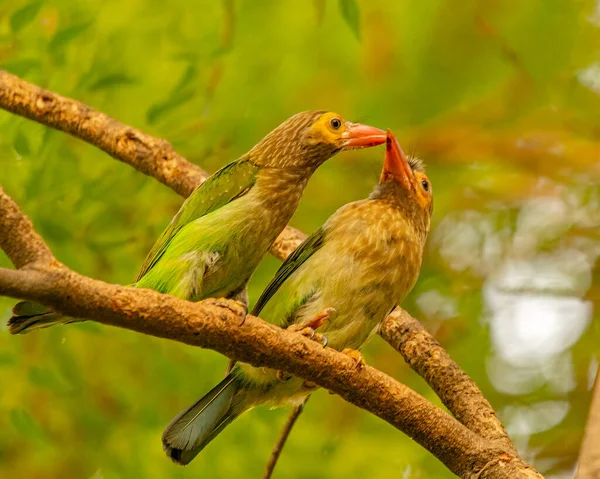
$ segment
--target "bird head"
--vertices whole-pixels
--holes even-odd
[[[295,115],[285,121],[262,140],[250,153],[261,165],[276,167],[298,167],[315,168],[340,151],[344,150],[369,147],[386,143],[386,132],[377,128],[344,120],[341,116],[333,112],[315,111],[306,111]]]
[[[406,156],[394,135],[388,129],[386,140],[386,152],[384,164],[377,190],[380,194],[390,195],[399,200],[403,208],[412,210],[416,214],[420,216],[420,212],[425,214],[428,220],[432,213],[433,207],[432,185],[425,172],[421,161],[415,158],[410,158]]]

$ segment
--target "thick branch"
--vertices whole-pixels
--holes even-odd
[[[482,437],[496,441],[509,451],[517,452],[495,412],[475,383],[451,358],[435,339],[424,328],[420,322],[398,307],[390,315],[382,325],[379,334],[395,349],[400,352],[410,367],[426,380],[445,405],[461,423]]]
[[[479,477],[541,477],[527,474],[528,467],[517,458],[498,445],[485,441],[410,389],[372,367],[357,369],[354,361],[343,354],[248,315],[243,326],[239,327],[241,315],[222,307],[215,306],[212,300],[194,304],[150,290],[111,285],[76,274],[65,267],[51,269],[0,270],[0,294],[22,299],[38,301],[62,313],[196,346],[212,349],[232,358],[255,365],[285,370],[338,394],[346,400],[373,413],[404,432],[431,452],[456,474],[462,477],[469,477],[493,462],[502,463],[503,467],[516,461],[523,475],[498,475],[496,465]]]
[[[113,157],[132,166],[142,172],[157,179],[183,196],[188,196],[208,175],[199,167],[189,162],[175,152],[167,141],[153,137],[120,122],[84,104],[41,88],[4,71],[0,71],[0,107],[9,111],[72,135],[96,146]]]
[[[43,263],[47,264],[55,260],[50,250],[39,235],[35,231],[31,222],[27,217],[22,214],[19,208],[0,186],[0,217],[1,221],[0,236],[0,248],[4,251],[15,266],[19,268],[36,263]]]
[[[600,369],[599,367],[595,380],[593,395],[583,441],[581,448],[576,479],[600,479]]]
[[[506,451],[500,444],[485,440],[410,389],[372,367],[357,369],[354,360],[339,352],[322,346],[295,333],[281,329],[250,315],[240,327],[242,313],[215,305],[215,299],[193,304],[152,290],[112,285],[82,276],[61,265],[49,267],[36,263],[29,268],[18,270],[0,269],[0,294],[40,302],[64,314],[91,320],[195,346],[213,349],[229,357],[255,365],[284,370],[336,393],[348,401],[378,416],[404,432],[429,450],[456,474],[462,477],[502,478],[541,477],[515,455]],[[13,224],[12,249],[27,248],[49,251],[42,243],[27,245],[34,232],[29,221],[4,193],[0,198],[0,208],[14,211],[10,217],[0,216],[0,232],[5,232],[4,224]]]

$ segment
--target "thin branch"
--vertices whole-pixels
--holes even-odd
[[[334,392],[349,402],[376,415],[407,434],[437,457],[452,471],[461,477],[470,478],[477,474],[483,478],[541,478],[539,474],[515,455],[494,442],[485,440],[465,427],[452,417],[409,388],[370,366],[357,369],[354,360],[331,348],[326,348],[296,333],[281,329],[250,315],[241,326],[243,312],[239,307],[223,308],[215,299],[192,303],[153,290],[112,285],[80,275],[63,266],[39,267],[16,270],[0,269],[0,294],[40,302],[61,313],[195,346],[212,349],[232,358],[254,365],[284,370]],[[0,233],[10,258],[19,258],[18,249],[48,250],[30,242],[34,232],[29,220],[17,208],[11,218],[0,216]],[[16,207],[7,194],[0,196],[0,208],[7,210]],[[7,238],[6,224],[12,224],[14,234]]]
[[[452,359],[432,335],[427,332],[419,321],[400,308],[396,308],[383,323],[379,335],[400,353],[412,369],[425,379],[445,405],[461,423],[482,437],[496,441],[509,451],[516,453],[516,449],[490,404],[475,383]]]
[[[304,406],[307,402],[310,396],[307,396],[300,405],[294,406],[286,422],[278,440],[274,446],[271,455],[267,464],[263,475],[263,479],[270,479],[278,460],[282,450],[288,438],[295,423],[303,411]]]
[[[576,479],[600,479],[600,366],[595,379],[592,401],[590,405],[590,410],[586,426],[578,463],[578,470],[576,475]]]

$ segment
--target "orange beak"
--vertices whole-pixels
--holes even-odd
[[[376,146],[382,144],[386,141],[386,134],[384,131],[374,127],[357,123],[347,122],[346,125],[346,131],[341,135],[342,139],[342,149],[358,148],[362,148]]]
[[[414,175],[405,155],[397,140],[390,130],[388,130],[386,140],[386,152],[384,164],[381,176],[382,183],[387,177],[392,176],[408,190],[412,190],[413,188]]]

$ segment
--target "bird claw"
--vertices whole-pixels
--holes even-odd
[[[317,329],[322,326],[337,314],[336,308],[329,307],[320,312],[316,314],[310,319],[303,324],[303,326],[312,328],[316,330]]]
[[[356,364],[356,368],[360,370],[361,369],[366,365],[366,363],[360,351],[350,348],[345,348],[342,352],[342,354],[344,354],[348,356],[354,360]]]
[[[305,325],[299,325],[299,327],[293,327],[296,325],[292,325],[287,329],[293,332],[297,332],[304,336],[321,344],[325,347],[328,343],[327,335],[318,333],[311,327],[304,327],[300,330],[299,328]]]
[[[280,381],[285,382],[289,380],[292,376],[292,375],[282,370],[277,370],[276,373],[276,378]]]
[[[219,307],[227,309],[237,315],[242,317],[240,325],[241,327],[245,322],[246,318],[248,314],[248,309],[246,304],[240,301],[234,299],[220,298],[210,298],[205,300],[205,304],[213,305]]]
[[[317,387],[317,384],[311,381],[304,381],[302,385],[305,388],[309,389],[313,389]]]
[[[328,343],[328,339],[325,334],[317,333],[316,330],[330,320],[338,312],[333,308],[327,308],[316,314],[311,318],[303,323],[290,325],[287,329],[293,332],[298,332],[309,339],[317,341],[324,347],[326,347]]]

